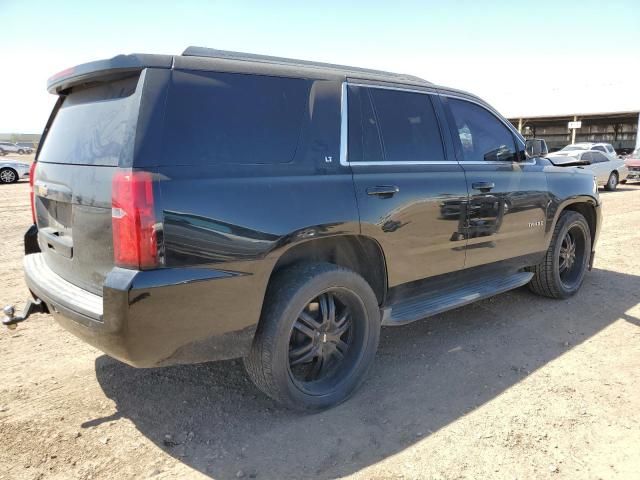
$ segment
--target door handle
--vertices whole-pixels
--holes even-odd
[[[379,196],[383,198],[388,198],[392,196],[400,191],[399,187],[394,185],[383,185],[379,186],[375,186],[366,188],[366,193],[371,196],[376,195],[374,196]]]
[[[476,182],[472,183],[472,188],[475,190],[479,190],[483,192],[487,192],[495,188],[495,183],[493,182],[488,182],[485,181],[481,182]]]

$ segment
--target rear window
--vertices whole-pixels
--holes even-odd
[[[305,79],[213,72],[192,72],[174,71],[165,117],[165,164],[173,165],[186,164],[270,164],[291,162],[298,146],[303,118],[307,108],[311,81]]]
[[[136,76],[108,83],[102,83],[92,87],[73,91],[66,97],[57,113],[46,137],[39,156],[39,162],[85,165],[117,166],[122,158],[131,154],[140,95],[134,95],[139,77]]]

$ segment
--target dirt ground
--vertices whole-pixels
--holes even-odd
[[[330,411],[308,416],[280,409],[247,381],[240,361],[144,370],[137,370],[109,358],[70,335],[45,315],[37,315],[14,331],[0,330],[0,479],[243,478],[275,479],[349,477],[359,479],[585,479],[640,478],[640,247],[640,185],[621,185],[619,192],[603,193],[605,219],[595,264],[579,294],[566,302],[539,298],[521,289],[404,327],[384,329],[376,364],[368,381],[350,401]],[[21,272],[22,236],[30,221],[27,181],[12,185],[0,185],[1,257],[0,304],[23,302],[27,295]]]

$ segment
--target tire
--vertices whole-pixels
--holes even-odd
[[[18,174],[15,170],[11,168],[6,167],[1,169],[0,170],[0,183],[8,184],[17,182],[19,178]]]
[[[270,282],[261,318],[249,356],[244,359],[245,368],[250,378],[260,390],[286,407],[297,410],[322,410],[336,405],[346,400],[363,381],[374,360],[380,333],[380,312],[376,296],[367,282],[361,276],[350,270],[330,263],[314,263],[295,266],[280,273]]]
[[[606,184],[605,185],[605,190],[609,191],[613,191],[617,188],[618,182],[618,176],[617,172],[611,172],[611,173]]]
[[[21,149],[19,149],[17,153],[21,155],[25,153],[25,151]]]
[[[542,262],[529,270],[535,274],[529,284],[529,288],[536,294],[552,298],[561,299],[567,298],[575,294],[581,286],[588,266],[591,253],[591,235],[589,226],[585,218],[580,213],[573,211],[563,211],[555,227],[551,243]],[[571,246],[567,242],[567,236],[573,239],[573,261],[566,259],[567,251],[571,252]]]

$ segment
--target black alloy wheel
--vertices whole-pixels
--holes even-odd
[[[528,269],[534,274],[529,284],[529,288],[537,294],[553,298],[567,298],[577,292],[583,281],[590,262],[592,240],[590,227],[583,215],[575,211],[563,211],[556,224],[551,243],[542,261]]]
[[[562,240],[558,256],[558,269],[561,281],[567,289],[572,289],[583,273],[583,261],[585,254],[585,236],[583,230],[578,226],[572,226],[566,233]]]
[[[250,353],[244,360],[247,373],[259,389],[287,407],[302,410],[319,410],[331,407],[347,399],[363,381],[374,359],[380,332],[380,311],[377,299],[369,284],[358,274],[341,266],[328,263],[312,263],[293,266],[277,273],[268,288],[262,315]]]
[[[289,342],[289,369],[293,379],[301,389],[311,392],[317,389],[318,382],[335,382],[349,370],[349,363],[353,363],[350,353],[351,346],[358,341],[354,336],[353,315],[350,305],[356,299],[345,299],[351,292],[334,289],[323,293],[310,301],[300,313],[293,325]]]

